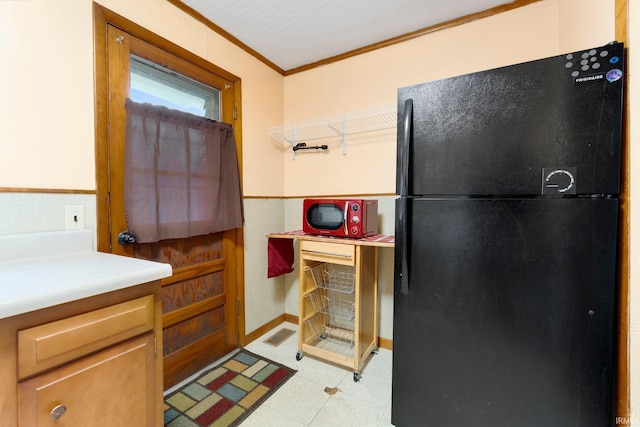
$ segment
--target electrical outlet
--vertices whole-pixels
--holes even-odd
[[[65,206],[65,230],[80,229],[84,229],[84,206]]]

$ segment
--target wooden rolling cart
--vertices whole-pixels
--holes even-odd
[[[369,355],[377,351],[378,341],[378,292],[377,287],[378,247],[393,247],[393,237],[379,235],[361,239],[345,239],[308,235],[301,232],[292,232],[281,234],[272,234],[268,237],[296,238],[300,241],[299,258],[299,272],[300,276],[298,346],[297,361],[307,354],[352,369],[354,382],[359,380],[363,365]]]

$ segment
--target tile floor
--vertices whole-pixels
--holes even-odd
[[[377,354],[372,354],[361,371],[360,379],[357,383],[353,381],[353,371],[323,362],[305,354],[300,361],[296,361],[297,345],[297,332],[276,347],[263,342],[282,328],[297,330],[297,324],[283,323],[246,346],[246,349],[297,370],[296,374],[290,379],[242,423],[242,427],[301,427],[305,426],[316,427],[352,426],[357,427],[391,427],[390,419],[392,360],[392,351],[380,348]],[[338,387],[340,391],[331,396],[325,392],[325,387]]]

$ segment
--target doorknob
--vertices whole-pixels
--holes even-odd
[[[136,236],[128,231],[122,231],[118,236],[117,240],[119,244],[123,245],[127,245],[132,244],[136,242]]]

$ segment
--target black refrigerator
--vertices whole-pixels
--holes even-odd
[[[614,378],[616,271],[624,70],[624,47],[618,42],[596,48],[398,89],[398,145],[393,340],[392,423],[397,426],[445,427],[598,427],[615,425]]]

